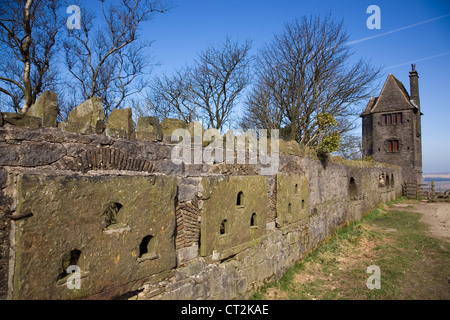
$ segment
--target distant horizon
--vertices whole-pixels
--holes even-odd
[[[433,175],[448,175],[448,179],[450,179],[450,171],[448,172],[444,172],[428,173],[423,173],[422,175],[423,177],[427,176],[432,177],[436,177]]]

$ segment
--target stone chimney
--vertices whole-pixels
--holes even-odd
[[[415,64],[412,64],[412,71],[410,71],[410,76],[409,74],[410,80],[410,94],[411,100],[413,100],[415,105],[419,108],[419,112],[420,111],[420,107],[419,88],[419,77],[417,72],[415,69]]]

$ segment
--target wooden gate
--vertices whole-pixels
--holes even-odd
[[[404,183],[403,186],[403,196],[409,199],[416,199],[418,200],[424,198],[428,198],[434,194],[434,183],[427,184],[409,183]]]

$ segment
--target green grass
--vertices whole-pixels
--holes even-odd
[[[279,281],[267,284],[250,298],[258,300],[266,299],[270,288],[283,298],[296,300],[305,299],[323,299],[327,300],[348,299],[450,299],[448,284],[450,257],[450,243],[426,236],[427,226],[419,221],[421,214],[409,211],[409,207],[397,211],[391,205],[406,201],[401,199],[385,204],[389,209],[385,210],[381,207],[369,213],[359,222],[352,223],[347,227],[338,231],[333,238],[321,245],[302,261],[290,268]],[[371,276],[365,272],[369,265],[378,265],[381,271],[381,290],[369,290],[366,286],[367,277]],[[304,277],[311,277],[310,281],[305,281]]]

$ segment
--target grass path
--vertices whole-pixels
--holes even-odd
[[[390,203],[373,211],[362,219],[337,232],[333,238],[320,246],[304,260],[291,267],[278,282],[268,284],[252,296],[253,299],[314,300],[324,299],[329,300],[344,299],[361,300],[384,299],[402,300],[417,299],[443,299],[450,300],[450,243],[443,240],[432,238],[427,234],[428,226],[420,221],[422,215],[413,211],[415,202],[401,199]],[[365,272],[370,265],[378,266],[381,272],[380,283],[382,288],[370,290],[366,285],[367,279],[372,275]],[[392,205],[401,201],[404,207],[399,208]]]

